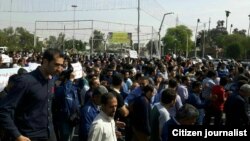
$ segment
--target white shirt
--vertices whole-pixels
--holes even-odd
[[[163,126],[166,121],[170,120],[170,114],[166,108],[160,103],[158,103],[154,106],[156,106],[160,114],[159,119],[159,127],[161,131],[163,127]]]
[[[117,141],[116,135],[115,132],[115,122],[113,118],[112,117],[108,117],[102,110],[97,116],[92,123],[89,133],[88,141]]]

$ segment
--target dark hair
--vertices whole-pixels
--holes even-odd
[[[228,82],[228,77],[221,77],[220,80],[220,84],[221,86],[225,86]]]
[[[106,105],[107,105],[108,101],[114,98],[116,98],[116,96],[112,93],[108,92],[110,93],[105,94],[101,96],[101,104]]]
[[[149,85],[151,84],[148,85],[143,87],[143,92],[146,93],[150,91],[153,92],[154,90],[154,89],[153,85]]]
[[[216,76],[216,75],[215,71],[209,70],[207,73],[207,77],[211,78],[215,76]]]
[[[112,79],[112,83],[114,86],[118,86],[122,84],[123,80],[121,75],[120,74],[117,74],[113,75]]]
[[[169,82],[169,87],[172,88],[177,87],[177,81],[174,79],[170,79]]]
[[[45,51],[43,54],[43,59],[42,57],[43,61],[45,59],[49,62],[53,61],[54,60],[56,56],[62,58],[64,58],[64,54],[58,49],[52,48],[50,48],[46,50]]]
[[[186,76],[182,76],[181,79],[181,83],[184,83],[184,81],[188,81],[188,78],[190,77]]]
[[[28,71],[27,70],[23,68],[19,68],[17,74],[20,75],[28,73]]]
[[[71,64],[68,64],[68,66],[67,70],[65,70],[59,75],[62,77],[66,80],[68,80],[69,79],[72,72],[73,72],[73,68]]]
[[[174,90],[170,88],[167,88],[169,89],[165,89],[162,93],[161,100],[162,103],[167,104],[171,103],[174,99],[175,100],[177,95],[175,90]]]
[[[194,89],[202,85],[203,84],[199,81],[194,81],[192,84],[192,89]]]

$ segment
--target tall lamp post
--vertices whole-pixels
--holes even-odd
[[[231,24],[230,29],[230,35],[232,30],[233,25],[234,24]]]
[[[197,38],[198,24],[200,23],[200,19],[198,17],[197,22],[195,36],[195,57],[197,57],[197,40],[196,42]]]
[[[175,14],[172,12],[168,12],[170,13],[165,13],[163,16],[163,18],[161,22],[161,25],[160,25],[158,34],[159,36],[158,46],[160,58],[161,58],[162,53],[161,44],[161,34],[160,34],[164,20],[166,15]]]
[[[231,12],[227,10],[225,11],[226,13],[226,32],[227,30],[228,22],[228,18]]]
[[[77,7],[77,5],[72,5],[72,6],[74,10],[73,23],[73,49],[75,49],[75,10]]]
[[[249,23],[248,32],[248,38],[249,36],[250,24],[250,15],[248,15],[249,19]]]

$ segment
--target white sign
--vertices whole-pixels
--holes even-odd
[[[2,63],[11,63],[12,61],[12,57],[11,59],[8,55],[2,54],[1,55],[2,59]]]
[[[5,69],[0,69],[0,92],[2,91],[7,84],[10,76],[15,75],[13,74],[17,74],[17,73],[20,68],[7,68]],[[77,63],[73,63],[72,66],[74,70],[75,75],[75,79],[77,79],[83,77],[83,73],[81,64],[79,62]],[[35,63],[31,63],[30,62],[29,67],[24,67],[24,69],[25,69],[29,72],[35,70],[40,64]]]
[[[18,73],[16,72],[20,69],[18,68],[9,68],[5,69],[0,69],[0,93],[2,91],[7,84],[10,76],[12,76],[13,75]],[[26,69],[28,72],[29,70],[29,68],[27,67],[23,68]]]
[[[138,59],[138,55],[136,51],[134,50],[129,50],[129,54],[130,58],[136,59],[137,57]]]
[[[73,63],[71,64],[73,68],[74,71],[73,72],[75,75],[75,79],[82,78],[83,77],[83,73],[82,64],[81,66],[80,62],[76,62],[78,63]]]

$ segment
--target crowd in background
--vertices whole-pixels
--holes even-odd
[[[190,59],[184,60],[180,57],[172,58],[170,56],[160,59],[152,58],[154,59],[140,58],[136,59],[124,58],[119,58],[114,55],[105,54],[102,56],[95,56],[89,57],[81,55],[65,55],[63,63],[63,71],[52,78],[55,82],[53,86],[53,94],[51,111],[54,131],[58,141],[68,141],[72,140],[74,134],[78,128],[79,141],[96,140],[147,141],[163,141],[167,140],[169,125],[223,125],[242,126],[249,125],[248,104],[249,104],[250,88],[249,82],[250,78],[250,74],[247,67],[236,61],[226,62],[219,62],[216,66],[213,62],[206,60],[197,62]],[[0,57],[0,68],[20,67],[21,68],[29,65],[29,63],[35,63],[42,64],[44,57],[41,53],[33,54],[16,54],[14,53],[9,55],[14,59],[12,63],[2,63]],[[1,93],[1,103],[5,103],[6,97],[17,81],[18,77],[29,73],[20,68],[17,74],[9,78],[8,84]],[[81,62],[83,70],[83,77],[75,79],[74,71],[71,63]],[[0,104],[0,120],[5,107],[6,108],[4,104]],[[0,123],[0,129],[4,129],[7,124]]]

